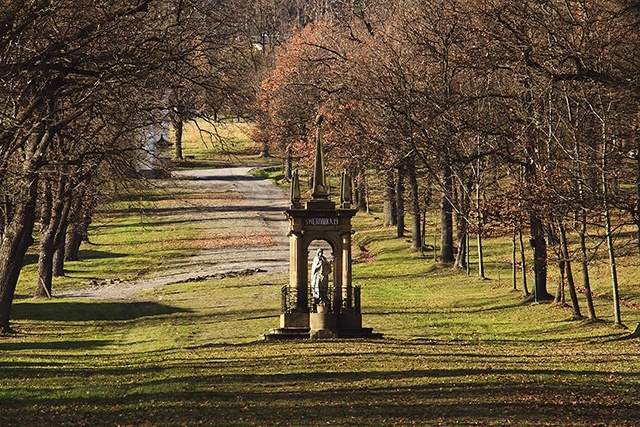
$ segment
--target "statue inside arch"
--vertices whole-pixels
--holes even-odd
[[[311,275],[312,273],[311,290],[315,303],[323,302],[327,303],[329,302],[328,295],[328,285],[329,275],[331,272],[331,267],[329,262],[323,253],[323,249],[318,249],[313,261]]]

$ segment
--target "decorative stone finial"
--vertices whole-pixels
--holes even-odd
[[[323,120],[322,114],[316,117],[317,130],[315,148],[316,148],[315,159],[315,163],[312,198],[315,199],[328,199],[329,194],[328,193],[325,181],[325,177],[322,140],[321,129],[321,124]]]
[[[296,209],[301,208],[301,195],[299,179],[298,173],[298,169],[295,169],[292,175],[291,188],[291,193],[290,197],[291,201],[291,208]]]
[[[342,174],[340,202],[342,208],[347,209],[351,207],[352,198],[351,177],[345,169]]]

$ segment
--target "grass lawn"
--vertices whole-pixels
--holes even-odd
[[[0,418],[2,426],[277,426],[407,426],[411,425],[552,426],[639,426],[640,414],[637,391],[640,380],[640,340],[625,339],[640,320],[640,311],[624,305],[622,317],[632,330],[614,329],[611,303],[604,290],[607,274],[595,279],[603,295],[595,299],[600,322],[570,321],[570,310],[549,304],[530,304],[511,285],[505,261],[510,251],[507,240],[487,240],[487,278],[483,280],[454,272],[433,262],[430,252],[424,257],[410,251],[405,239],[397,239],[372,216],[359,214],[356,218],[355,246],[367,248],[373,261],[354,265],[354,283],[362,286],[363,323],[386,335],[381,340],[345,340],[266,343],[258,337],[278,324],[280,286],[288,281],[287,273],[269,272],[240,277],[171,285],[149,291],[132,301],[93,301],[65,298],[42,301],[27,298],[23,288],[14,306],[13,317],[18,334],[0,337]],[[168,233],[181,233],[187,241],[193,230],[117,210],[103,217],[93,237],[103,254],[91,254],[77,266],[123,277],[151,265],[151,258],[188,254],[192,247],[166,247]],[[142,254],[152,254],[123,264],[122,259],[135,251]],[[622,295],[632,295],[635,288],[627,285]]]

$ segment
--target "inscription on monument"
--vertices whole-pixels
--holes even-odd
[[[305,226],[335,226],[339,225],[339,219],[336,217],[321,217],[317,218],[305,218],[304,221]]]

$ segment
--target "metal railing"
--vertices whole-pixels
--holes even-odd
[[[353,313],[361,313],[361,286],[353,286],[349,301],[347,297],[340,289],[336,290],[333,286],[329,286],[325,296],[323,295],[322,302],[327,308],[327,312],[338,313],[346,309]],[[298,298],[298,291],[296,287],[286,285],[281,288],[281,312],[285,314],[292,313],[299,310],[297,306]],[[308,299],[306,307],[303,307],[304,311],[313,312],[318,312],[319,299],[313,297],[312,290],[309,286],[307,290]]]

